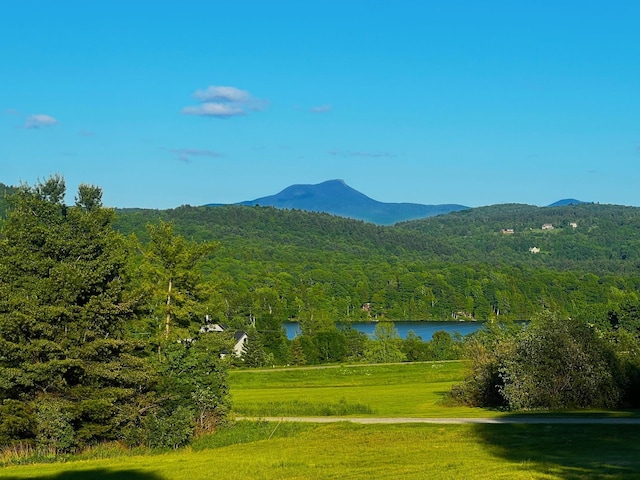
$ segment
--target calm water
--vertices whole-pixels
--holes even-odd
[[[431,340],[432,336],[435,331],[443,330],[448,332],[453,336],[456,332],[464,336],[479,330],[483,326],[483,322],[433,321],[392,321],[399,333],[401,338],[405,339],[410,329],[424,340]],[[365,333],[370,336],[373,336],[376,326],[376,322],[353,322],[349,324],[355,329]],[[290,322],[285,322],[284,325],[286,329],[288,338],[292,339],[301,333],[300,327],[298,323]],[[339,327],[347,324],[338,324]]]

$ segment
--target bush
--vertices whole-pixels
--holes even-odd
[[[36,442],[38,450],[44,453],[55,455],[59,453],[65,453],[71,451],[75,444],[75,433],[71,422],[73,418],[70,411],[70,404],[61,400],[53,398],[46,398],[39,401],[37,405],[36,417],[37,419],[37,431]]]
[[[150,448],[171,448],[176,449],[187,444],[193,435],[195,426],[194,417],[194,411],[180,405],[176,410],[168,414],[150,416],[147,420],[148,444]]]
[[[522,332],[516,342],[514,351],[502,364],[500,374],[504,382],[502,394],[511,409],[546,408],[551,409],[588,408],[606,408],[616,406],[620,398],[620,390],[616,382],[617,365],[613,353],[598,335],[595,329],[582,322],[571,319],[562,320],[552,315],[548,315],[539,319]]]
[[[467,342],[467,354],[471,361],[471,370],[465,382],[452,388],[451,396],[460,403],[477,406],[504,407],[512,410],[536,409],[608,408],[619,404],[622,393],[621,383],[616,379],[624,378],[613,350],[596,329],[583,322],[572,319],[561,319],[552,314],[544,314],[532,321],[529,326],[520,330],[512,330],[495,327],[490,331],[481,333]]]

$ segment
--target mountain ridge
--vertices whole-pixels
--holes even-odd
[[[375,200],[349,186],[342,179],[336,179],[314,184],[296,184],[285,188],[277,194],[237,203],[234,205],[256,206],[269,206],[281,209],[296,209],[314,212],[321,212],[348,218],[365,221],[380,225],[391,225],[399,222],[419,219],[464,210],[471,208],[463,205],[453,204],[427,205],[412,203],[388,203]],[[218,204],[210,204],[207,206],[221,206]]]

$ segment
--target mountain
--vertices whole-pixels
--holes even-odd
[[[380,225],[390,225],[399,222],[429,217],[467,209],[469,207],[454,204],[434,205],[426,205],[410,203],[385,203],[374,200],[350,187],[342,180],[331,180],[315,185],[293,185],[284,189],[278,194],[238,203],[238,205],[256,206],[270,206],[281,209],[296,209],[317,212],[322,212],[349,218],[362,220]]]
[[[579,205],[584,204],[589,202],[584,202],[579,200],[573,199],[562,199],[549,205],[549,207],[567,206],[570,205]]]

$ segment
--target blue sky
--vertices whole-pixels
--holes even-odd
[[[56,1],[5,2],[0,19],[0,181],[6,184],[31,183],[57,172],[66,177],[70,202],[79,182],[101,185],[107,206],[169,208],[184,204],[231,203],[273,194],[292,184],[313,184],[337,178],[380,202],[457,203],[474,206],[511,202],[545,205],[562,198],[640,206],[640,2],[462,1],[441,2],[393,1],[188,1]]]

